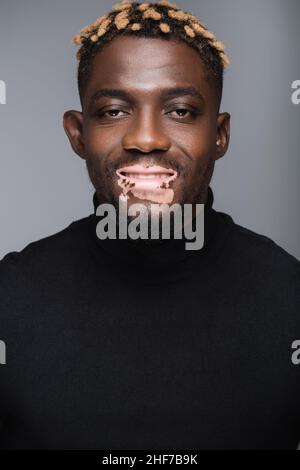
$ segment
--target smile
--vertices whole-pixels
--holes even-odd
[[[122,167],[116,171],[118,177],[122,179],[122,180],[126,180],[129,185],[136,186],[141,186],[141,185],[149,187],[156,188],[168,187],[170,182],[177,178],[177,172],[172,169],[154,165],[150,166],[138,165],[130,165],[132,166]]]

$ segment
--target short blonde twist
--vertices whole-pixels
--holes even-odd
[[[179,9],[176,5],[172,3],[167,0],[159,0],[158,4],[175,10]]]
[[[173,19],[176,19],[180,21],[184,21],[188,20],[188,15],[182,11],[181,10],[177,11],[171,9],[171,10],[168,11],[168,16]]]
[[[112,10],[117,12],[120,11],[122,11],[131,8],[132,4],[132,2],[125,1],[123,2],[122,0],[122,2],[114,4],[112,7]]]
[[[162,15],[153,8],[149,8],[143,12],[143,18],[148,19],[150,18],[154,20],[160,20]]]
[[[94,27],[96,28],[101,25],[102,22],[108,18],[108,15],[103,15],[97,19],[93,24],[88,27],[92,28]]]
[[[207,27],[195,16],[182,10],[174,4],[166,0],[161,0],[157,3],[148,3],[150,2],[138,3],[124,0],[112,6],[112,12],[101,16],[93,23],[81,29],[79,33],[73,37],[72,42],[76,45],[81,46],[76,55],[77,59],[80,60],[87,43],[96,43],[102,40],[103,36],[115,27],[117,31],[126,29],[133,32],[137,32],[144,28],[144,21],[151,20],[161,21],[157,28],[163,33],[169,33],[174,26],[174,34],[178,28],[172,24],[172,19],[182,23],[182,32],[189,41],[194,39],[197,46],[197,38],[203,38],[218,53],[222,66],[227,67],[229,63],[224,44],[216,39],[215,35],[207,29]],[[201,42],[198,49],[202,48]]]
[[[171,32],[170,31],[170,26],[166,23],[160,23],[159,26],[162,32],[167,33]]]
[[[138,10],[143,12],[143,11],[147,10],[150,6],[150,4],[148,3],[143,3],[138,6]]]
[[[126,27],[129,23],[128,12],[125,10],[123,10],[115,16],[114,22],[118,30],[125,29]]]
[[[133,23],[131,26],[131,30],[136,31],[140,30],[141,28],[141,24],[139,23]]]
[[[186,33],[189,37],[194,38],[196,35],[194,31],[190,26],[186,25],[185,24],[184,29]]]

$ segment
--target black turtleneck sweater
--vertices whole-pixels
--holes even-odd
[[[205,210],[205,244],[200,251],[185,251],[181,240],[170,240],[151,246],[124,240],[99,240],[96,234],[96,225],[99,219],[95,214],[74,222],[60,232],[30,244],[21,251],[8,253],[0,263],[0,339],[6,342],[6,365],[0,365],[0,448],[9,449],[296,449],[300,439],[300,366],[292,362],[292,343],[300,337],[300,263],[268,238],[235,224],[231,217],[212,208],[213,196],[211,188]],[[98,206],[95,192],[94,209]]]

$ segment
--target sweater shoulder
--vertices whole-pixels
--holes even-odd
[[[269,237],[233,222],[227,238],[226,250],[231,271],[241,278],[247,278],[255,285],[261,285],[275,292],[276,288],[280,292],[284,291],[288,293],[300,303],[300,261]]]
[[[266,256],[274,263],[279,263],[288,267],[293,268],[299,271],[300,269],[300,261],[279,245],[274,240],[267,236],[256,232],[250,229],[235,223],[234,224],[234,234],[237,240],[244,249],[246,248],[246,253],[250,256],[256,254],[261,257]]]
[[[6,254],[0,261],[0,286],[4,279],[12,274],[15,275],[23,269],[40,265],[44,265],[45,268],[47,263],[70,256],[74,256],[76,249],[80,244],[84,233],[88,224],[89,217],[86,217],[72,222],[63,229],[55,233],[35,241],[31,242],[19,251],[12,251]]]

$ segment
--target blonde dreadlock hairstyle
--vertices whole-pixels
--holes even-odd
[[[124,0],[112,6],[112,11],[98,18],[94,23],[83,28],[72,40],[73,44],[80,46],[76,56],[79,62],[78,71],[78,86],[81,99],[84,93],[85,85],[89,77],[90,67],[94,56],[102,47],[116,37],[122,34],[153,38],[169,39],[180,39],[198,51],[201,58],[206,66],[208,79],[215,79],[219,100],[221,99],[223,84],[223,75],[224,69],[229,63],[224,44],[216,39],[215,35],[195,16],[182,10],[174,4],[166,0],[161,0],[157,3],[139,3]]]

